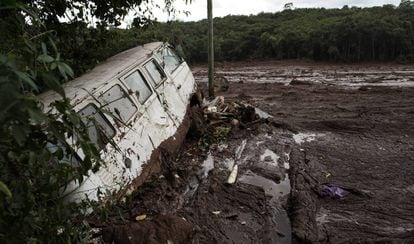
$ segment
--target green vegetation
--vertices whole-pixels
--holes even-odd
[[[409,1],[404,1],[400,6],[386,5],[382,7],[364,8],[349,8],[345,6],[341,9],[306,9],[286,10],[276,13],[262,13],[255,16],[229,16],[221,18],[215,18],[215,59],[220,61],[259,58],[293,59],[302,58],[317,60],[342,61],[350,62],[361,61],[414,61],[414,3]],[[145,31],[130,29],[125,33],[134,33],[147,41],[158,40],[167,40],[174,43],[182,44],[187,59],[192,62],[207,62],[207,31],[208,25],[206,19],[198,22],[178,22],[152,25]]]
[[[275,59],[309,59],[319,61],[357,62],[366,61],[387,61],[414,62],[414,1],[403,0],[399,6],[387,5],[380,7],[365,8],[349,7],[345,6],[341,9],[294,9],[289,5],[284,11],[275,13],[261,13],[257,15],[245,16],[229,16],[214,19],[214,33],[215,57],[216,61],[270,58]],[[62,55],[75,72],[75,76],[79,75],[109,57],[119,52],[140,44],[156,41],[167,41],[182,48],[184,57],[189,63],[207,62],[207,41],[208,26],[207,19],[195,22],[184,22],[176,21],[165,23],[154,22],[147,18],[142,16],[135,19],[131,28],[123,29],[108,26],[107,22],[98,22],[95,28],[88,27],[88,22],[81,21],[75,18],[67,23],[62,23],[48,20],[47,29],[53,31],[57,47]],[[3,35],[3,39],[11,39],[7,35]],[[119,22],[107,20],[114,25]]]
[[[80,1],[74,0],[28,1],[24,3],[14,0],[0,1],[0,188],[0,243],[86,243],[91,237],[89,224],[85,219],[85,214],[91,210],[102,210],[104,205],[100,205],[86,201],[80,203],[68,202],[65,198],[68,183],[72,181],[82,182],[90,171],[96,172],[102,163],[97,145],[90,140],[86,124],[97,122],[92,118],[81,118],[73,109],[70,101],[66,96],[61,84],[74,77],[74,71],[67,63],[78,64],[78,68],[94,59],[90,56],[81,56],[79,60],[74,58],[77,53],[73,51],[92,53],[87,44],[93,43],[96,36],[103,38],[105,35],[94,35],[104,29],[105,23],[116,23],[132,6],[146,6],[146,1]],[[36,94],[43,90],[53,90],[61,96],[61,100],[54,102],[45,108]],[[98,29],[86,28],[88,15],[80,13],[88,10],[93,16],[101,19]],[[76,9],[73,24],[60,24],[58,19],[67,14],[68,10]],[[74,148],[81,149],[84,155],[81,162],[74,152]],[[68,46],[66,40],[69,36],[76,41],[78,46]],[[82,35],[74,36],[77,30],[82,30]],[[96,6],[79,6],[88,3]],[[72,60],[64,59],[68,55]]]

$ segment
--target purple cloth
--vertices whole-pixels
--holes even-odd
[[[341,198],[345,197],[348,193],[348,192],[340,187],[332,185],[324,185],[322,186],[321,195],[323,197],[340,198]]]

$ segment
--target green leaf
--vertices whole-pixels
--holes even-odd
[[[61,73],[64,72],[65,74],[64,76],[68,75],[68,76],[73,78],[74,77],[74,73],[72,69],[71,70],[70,66],[65,63],[61,62],[59,62],[58,65],[58,67]]]
[[[28,112],[30,117],[33,122],[37,124],[41,124],[47,120],[47,116],[44,114],[39,110],[31,109],[29,107]]]
[[[55,76],[48,73],[41,73],[41,76],[45,84],[50,88],[58,93],[63,97],[65,97],[64,89],[63,88],[59,81]]]
[[[43,41],[41,44],[43,54],[47,55],[47,48],[45,43]]]
[[[12,135],[19,146],[23,146],[26,141],[27,135],[29,131],[25,127],[16,125],[15,125],[11,127],[11,129]]]
[[[10,198],[12,197],[12,193],[11,192],[7,186],[8,185],[4,184],[1,180],[0,182],[0,192],[3,192],[6,196]]]
[[[42,54],[38,56],[37,59],[38,61],[46,63],[49,63],[54,61],[54,58],[46,54]]]
[[[48,38],[49,42],[51,45],[54,51],[54,52],[58,52],[58,49],[57,48],[55,43],[51,37],[49,36]],[[58,55],[56,59],[59,60],[59,55],[60,57],[59,52]]]
[[[54,62],[52,63],[51,64],[50,69],[53,70],[57,68],[57,64],[58,63]]]
[[[19,78],[30,86],[36,91],[38,91],[38,87],[37,86],[33,80],[27,73],[16,70],[14,70],[14,72]]]
[[[58,69],[60,73],[64,78],[66,81],[68,78],[63,66],[62,66],[60,62],[59,61],[57,68],[58,66]]]

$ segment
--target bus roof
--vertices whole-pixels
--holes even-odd
[[[90,93],[94,93],[99,88],[108,84],[108,82],[114,78],[123,71],[127,69],[131,66],[145,61],[152,53],[164,44],[161,42],[152,42],[129,49],[109,58],[105,61],[99,64],[91,70],[79,77],[64,84],[63,85],[66,95],[74,106],[84,100]],[[53,91],[48,91],[39,95],[40,100],[43,102],[46,108],[53,102],[62,98],[59,94]]]

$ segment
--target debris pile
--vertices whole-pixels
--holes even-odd
[[[219,242],[228,239],[241,243],[274,242],[279,236],[275,230],[275,221],[271,212],[273,208],[268,206],[268,199],[263,188],[254,185],[236,182],[240,171],[240,162],[247,143],[246,136],[252,134],[251,130],[262,127],[261,123],[266,124],[279,125],[272,116],[263,111],[248,104],[236,101],[227,102],[223,96],[219,96],[212,99],[205,99],[196,106],[190,108],[191,125],[186,138],[177,156],[164,152],[160,156],[161,173],[154,176],[128,197],[126,201],[113,206],[104,213],[108,217],[104,219],[95,216],[94,223],[102,228],[103,237],[105,242],[128,243],[140,242],[151,243],[187,243],[191,240],[195,240],[201,243],[212,242]],[[228,146],[225,142],[228,138],[232,138],[233,144],[240,143],[233,151],[232,159],[225,171],[216,167],[217,162],[211,152],[229,152]],[[273,180],[280,180],[279,176]]]

